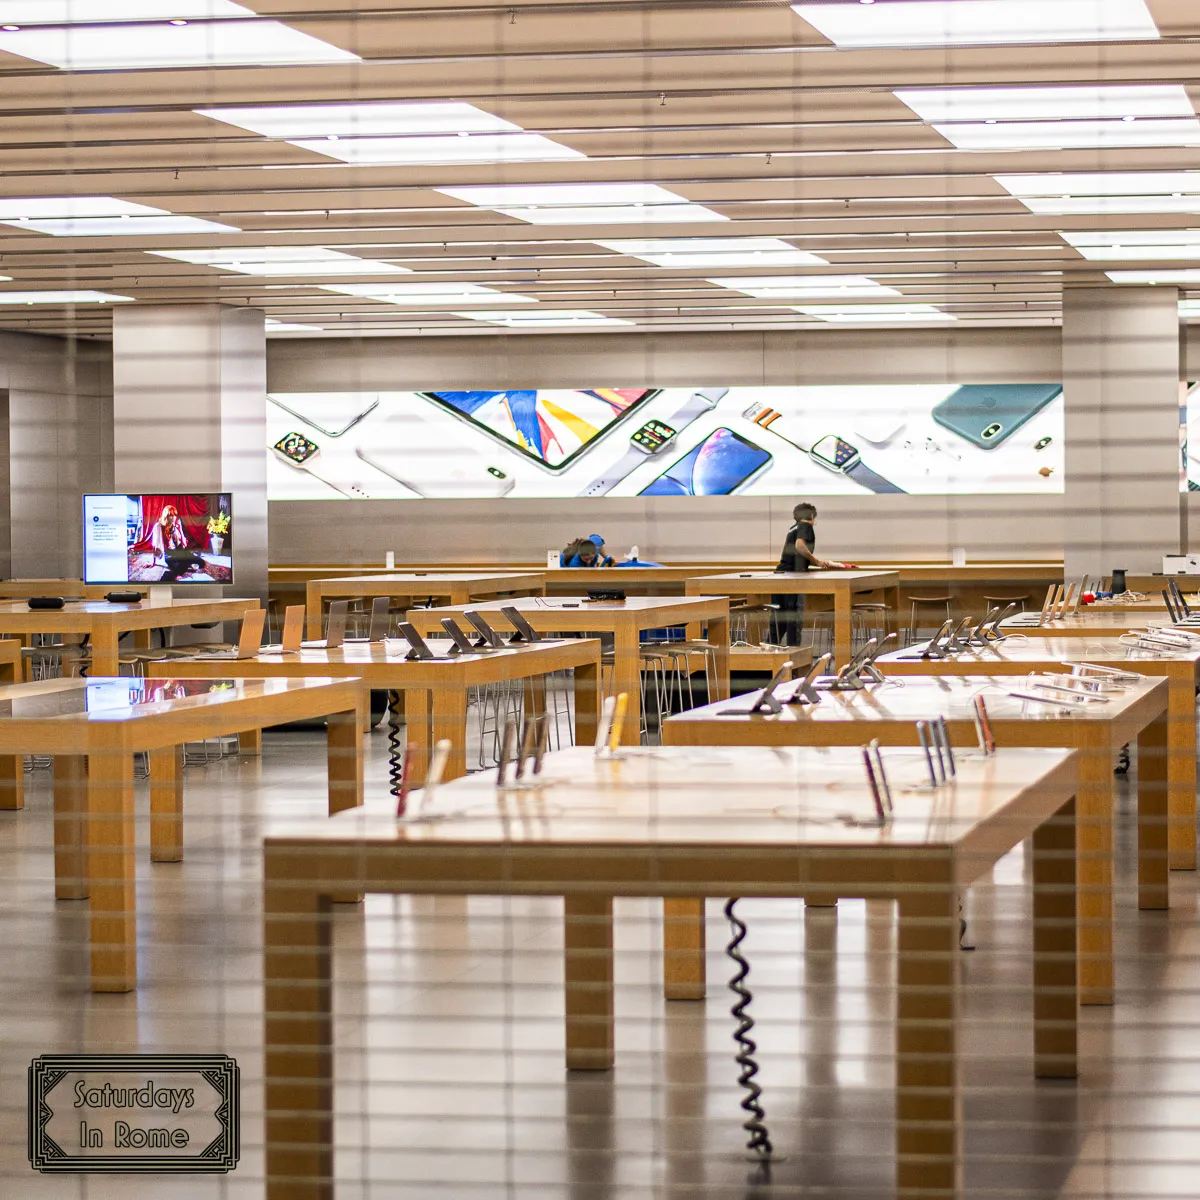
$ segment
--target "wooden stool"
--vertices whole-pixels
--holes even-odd
[[[1029,594],[1006,596],[992,596],[986,595],[982,598],[989,607],[998,606],[1003,608],[1012,603],[1019,603],[1021,612],[1025,611],[1025,605],[1031,599]]]
[[[948,620],[952,617],[951,609],[952,597],[948,595],[937,595],[935,596],[908,596],[904,598],[910,603],[910,618],[908,633],[910,641],[915,641],[917,637],[917,612],[918,606],[944,606],[944,617],[938,621],[939,626],[943,620]]]
[[[852,604],[851,615],[852,639],[862,644],[872,637],[882,640],[889,631],[889,608],[887,604],[876,602],[866,602]]]

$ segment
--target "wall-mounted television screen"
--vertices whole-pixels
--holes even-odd
[[[91,494],[83,496],[83,530],[84,580],[91,584],[231,584],[233,580],[232,554],[235,534],[230,493],[177,493],[173,494]]]

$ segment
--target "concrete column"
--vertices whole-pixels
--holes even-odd
[[[1161,555],[1179,551],[1185,492],[1181,492],[1179,329],[1177,288],[1108,286],[1063,291],[1062,353],[1065,400],[1065,553],[1067,578],[1108,574],[1116,567],[1143,573],[1161,569]]]
[[[234,595],[267,597],[266,390],[264,315],[260,310],[213,305],[117,306],[113,311],[114,485],[121,492],[226,491],[233,492]]]

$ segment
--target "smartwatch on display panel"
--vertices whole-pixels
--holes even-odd
[[[761,428],[768,429],[806,453],[813,461],[832,472],[846,476],[876,494],[906,494],[903,489],[882,477],[863,463],[858,448],[836,434],[824,435],[808,449],[790,435],[789,424],[781,413],[767,405],[756,403],[744,411],[743,415]]]
[[[320,459],[319,470],[315,460],[319,459],[320,449],[317,443],[298,432],[289,432],[271,447],[277,457],[294,468],[303,471],[348,498],[357,499],[369,499],[370,494],[358,475]]]
[[[683,407],[666,419],[652,419],[645,422],[631,435],[629,449],[586,488],[579,493],[582,497],[592,497],[606,494],[649,458],[666,450],[674,444],[680,432],[700,416],[712,410],[727,393],[729,388],[697,390]]]

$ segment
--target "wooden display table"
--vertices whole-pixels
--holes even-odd
[[[1171,869],[1197,868],[1196,759],[1197,690],[1200,686],[1200,648],[1158,655],[1127,646],[1114,639],[1073,635],[1064,638],[1038,637],[1024,641],[1014,637],[989,647],[956,654],[944,660],[916,661],[908,649],[882,656],[877,665],[886,675],[1024,675],[1032,671],[1064,671],[1064,663],[1091,663],[1168,679],[1168,840]]]
[[[1124,634],[1150,627],[1171,627],[1164,607],[1152,612],[1144,610],[1131,612],[1096,609],[1089,607],[1077,614],[1035,625],[1027,625],[1015,619],[1006,620],[1001,628],[1008,635],[1023,634],[1031,638],[1075,637],[1116,638]]]
[[[0,688],[0,755],[54,755],[55,891],[57,899],[90,899],[91,974],[93,991],[124,992],[136,987],[135,815],[134,810],[133,754],[150,751],[150,858],[160,862],[182,860],[182,744],[287,721],[327,717],[329,814],[363,803],[362,751],[357,731],[362,692],[354,682],[327,680],[244,680],[240,679],[158,681],[128,678],[59,679]]]
[[[729,603],[725,596],[691,596],[686,597],[629,597],[625,601],[589,603],[584,596],[568,599],[531,597],[410,611],[406,618],[422,633],[442,633],[441,618],[451,616],[464,626],[463,608],[476,609],[495,629],[507,632],[512,628],[499,609],[512,605],[519,610],[538,633],[613,633],[615,641],[612,693],[627,693],[628,709],[622,735],[623,744],[636,745],[640,742],[641,696],[640,638],[642,631],[706,623],[708,641],[712,644],[716,661],[715,690],[718,698],[729,697],[730,648]]]
[[[129,604],[114,604],[103,601],[69,602],[60,610],[31,610],[25,602],[0,603],[0,635],[56,634],[66,636],[89,636],[91,644],[91,675],[96,676],[115,676],[119,673],[118,641],[125,632],[192,626],[211,622],[240,621],[247,610],[262,607],[257,599],[212,598],[191,600],[177,599],[158,601],[151,599]]]
[[[899,576],[893,571],[859,570],[813,570],[787,574],[765,571],[691,577],[685,585],[687,594],[726,594],[732,596],[769,596],[774,594],[823,595],[832,597],[834,609],[834,647],[835,665],[842,666],[850,659],[852,638],[851,613],[855,595],[866,592],[881,591],[899,626]]]
[[[346,813],[326,823],[279,827],[265,838],[264,896],[266,1200],[331,1200],[334,1195],[331,892],[346,889],[395,894],[564,896],[566,1060],[572,1069],[607,1069],[614,1063],[613,897],[797,897],[817,887],[837,896],[890,900],[898,904],[895,1126],[898,1190],[906,1196],[953,1196],[961,1184],[962,1126],[957,1020],[960,982],[958,893],[1026,837],[1033,837],[1033,914],[1034,1068],[1039,1077],[1074,1078],[1076,1068],[1075,755],[1064,750],[1001,750],[991,758],[964,758],[955,785],[922,792],[915,754],[886,752],[898,816],[885,828],[846,825],[838,813],[872,813],[858,751],[739,748],[626,750],[615,763],[581,748],[548,756],[543,790],[498,796],[492,778],[475,775],[440,788],[432,808],[448,819],[402,824],[383,814]]]
[[[419,784],[425,779],[432,747],[443,737],[453,743],[445,778],[456,778],[466,773],[467,705],[469,688],[512,680],[533,680],[561,670],[575,670],[575,732],[579,744],[594,742],[600,693],[600,643],[593,639],[573,639],[537,643],[488,653],[406,662],[403,654],[389,655],[384,643],[350,643],[334,650],[302,650],[298,655],[269,654],[234,664],[192,659],[166,660],[149,665],[152,677],[218,678],[234,670],[243,678],[296,678],[331,677],[356,679],[366,707],[371,689],[403,691],[405,697],[406,741],[411,748],[410,779]],[[540,711],[542,696],[528,687],[526,698],[533,711]],[[431,650],[445,652],[450,644],[431,641]]]
[[[446,601],[452,605],[467,605],[473,600],[512,595],[543,594],[543,573],[521,573],[483,572],[456,574],[433,572],[392,573],[313,580],[308,582],[306,592],[307,637],[312,640],[321,639],[324,602],[329,599],[341,597],[389,597],[411,602],[422,597]]]
[[[1068,708],[1009,698],[1004,691],[1016,681],[984,676],[981,669],[972,677],[914,677],[853,692],[825,692],[817,705],[786,705],[779,716],[720,716],[727,704],[711,705],[680,714],[663,723],[664,745],[862,746],[875,737],[884,745],[917,746],[916,721],[945,716],[953,743],[960,748],[977,744],[970,703],[975,694],[984,694],[998,745],[1020,747],[1066,746],[1080,751],[1078,806],[1079,837],[1080,997],[1085,1004],[1113,1003],[1113,838],[1114,813],[1113,760],[1123,745],[1138,741],[1138,905],[1144,909],[1168,908],[1166,792],[1168,687],[1162,679],[1146,680],[1110,697],[1110,703]],[[702,909],[694,915],[702,938]]]
[[[87,584],[78,579],[10,579],[0,581],[0,598],[26,599],[32,597],[57,596],[70,599],[87,599],[102,600],[107,593],[118,590],[140,591],[144,596],[148,593],[150,584]]]

